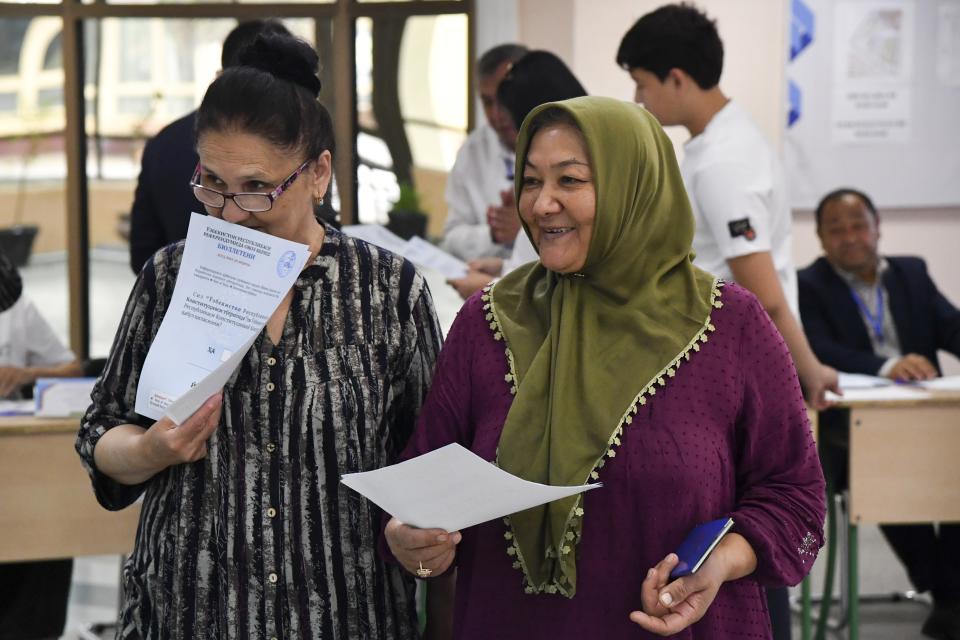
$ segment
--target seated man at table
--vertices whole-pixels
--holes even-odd
[[[0,252],[0,398],[18,396],[23,385],[31,383],[41,376],[68,376],[81,375],[81,368],[72,352],[64,347],[31,302],[22,293],[22,284],[16,268]],[[0,640],[29,640],[60,637],[64,627],[72,570],[72,559],[0,564]]]
[[[448,179],[445,195],[448,209],[441,248],[465,261],[489,257],[507,258],[520,228],[513,201],[512,181],[514,168],[514,148],[517,132],[509,116],[497,102],[496,92],[499,84],[514,63],[527,53],[527,48],[517,44],[503,44],[494,47],[484,53],[477,62],[477,86],[487,123],[481,124],[469,135],[459,151]]]
[[[940,376],[938,348],[960,356],[960,311],[939,292],[920,258],[879,255],[879,215],[869,196],[854,189],[839,189],[824,196],[816,210],[817,233],[825,254],[799,273],[799,301],[803,325],[814,352],[821,361],[842,371],[882,376],[898,380],[922,380]],[[923,629],[924,634],[934,638],[960,640],[960,524],[940,524],[938,533],[932,525],[884,525],[881,529],[906,568],[917,591],[932,591],[935,606]],[[825,454],[824,469],[833,465],[842,479],[845,455]]]
[[[42,377],[74,377],[82,375],[82,367],[72,351],[64,346],[34,304],[25,296],[21,295],[9,308],[0,312],[0,399],[21,398],[21,391]]]
[[[937,350],[942,349],[960,357],[960,311],[941,294],[927,272],[925,262],[919,257],[885,257],[878,254],[879,220],[875,207],[867,195],[853,189],[837,189],[823,198],[816,209],[817,232],[825,254],[799,273],[800,306],[803,325],[814,351],[823,362],[842,371],[875,375],[901,380],[922,380],[940,376]]]

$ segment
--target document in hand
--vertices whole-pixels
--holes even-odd
[[[454,443],[410,460],[374,471],[342,475],[341,482],[361,494],[404,523],[420,528],[438,528],[455,531],[602,486],[598,483],[576,486],[559,487],[540,484],[524,480],[508,473],[457,444]]]
[[[135,411],[156,421],[166,414],[178,425],[195,412],[207,398],[219,391],[231,376],[268,320],[298,277],[309,256],[309,247],[211,217],[193,213],[173,295],[144,363],[138,384]]]

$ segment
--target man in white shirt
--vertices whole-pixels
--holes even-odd
[[[0,398],[19,397],[20,388],[41,376],[80,375],[80,366],[73,354],[61,344],[35,307],[22,294],[22,283],[18,272],[4,255],[0,253]],[[0,637],[12,640],[31,640],[36,638],[59,637],[64,629],[72,570],[72,559],[0,564]]]
[[[664,126],[679,125],[688,129],[692,139],[686,143],[682,172],[696,222],[694,245],[697,266],[738,283],[754,292],[780,331],[794,359],[806,398],[817,408],[825,407],[825,390],[837,390],[837,371],[820,363],[812,351],[797,318],[797,284],[790,249],[791,218],[781,164],[747,113],[723,94],[718,85],[723,63],[723,46],[713,22],[691,5],[666,5],[640,18],[622,39],[616,62],[629,73],[636,85],[635,101],[643,104]]]
[[[72,351],[64,346],[32,302],[23,295],[10,308],[0,314],[0,398],[18,397],[21,387],[34,383],[40,377],[69,377],[82,375],[81,367]]]
[[[512,188],[514,165],[514,148],[517,133],[509,115],[496,105],[496,88],[513,63],[520,59],[527,51],[524,46],[513,44],[503,44],[490,49],[481,56],[477,64],[478,88],[487,123],[478,126],[469,136],[460,150],[447,182],[446,193],[448,212],[444,228],[442,246],[448,252],[464,260],[490,256],[504,258],[510,255],[513,239],[509,230],[496,230],[497,239],[488,219],[488,213],[494,213],[491,209],[513,208]]]

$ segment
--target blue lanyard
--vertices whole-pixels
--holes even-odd
[[[882,285],[878,282],[877,289],[877,303],[876,314],[872,313],[858,293],[852,287],[850,290],[854,300],[859,309],[867,319],[880,345],[884,344],[883,319],[884,314],[883,295],[883,290]]]
[[[506,171],[506,179],[511,182],[514,180],[515,166],[515,161],[509,158],[503,157],[504,162]]]

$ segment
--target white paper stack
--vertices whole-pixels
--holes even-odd
[[[34,414],[43,417],[67,417],[84,414],[91,402],[91,393],[96,382],[96,378],[38,378],[35,384],[34,391]]]

